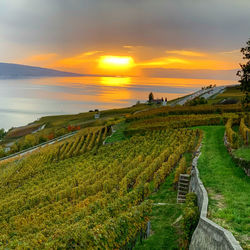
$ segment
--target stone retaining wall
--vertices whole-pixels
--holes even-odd
[[[199,177],[199,172],[197,168],[197,162],[201,152],[200,153],[201,146],[200,146],[193,161],[192,166],[191,178],[190,183],[190,191],[196,193],[200,212],[200,217],[199,222],[193,234],[189,248],[191,250],[209,250],[214,249],[227,250],[231,249],[238,250],[242,249],[241,247],[232,234],[232,233],[223,228],[207,218],[208,198],[207,192],[202,182]]]

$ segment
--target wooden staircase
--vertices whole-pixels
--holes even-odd
[[[179,178],[178,186],[177,203],[185,203],[186,197],[186,195],[189,191],[189,185],[190,179],[190,175],[185,174],[181,174]]]

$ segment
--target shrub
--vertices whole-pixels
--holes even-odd
[[[250,129],[246,126],[245,121],[245,119],[243,118],[241,118],[239,130],[240,130],[240,132],[245,144],[248,144],[249,140],[250,133]]]
[[[203,97],[197,97],[189,101],[184,105],[188,106],[194,106],[198,105],[207,104],[207,100]]]
[[[185,157],[184,155],[181,159],[179,164],[177,168],[176,169],[174,179],[174,185],[176,189],[178,183],[180,174],[185,174],[187,169],[187,166]]]
[[[199,219],[199,210],[197,204],[197,197],[195,193],[188,193],[186,196],[186,201],[183,216],[183,226],[185,238],[189,243],[191,240],[192,235],[198,223]]]
[[[227,122],[225,126],[226,128],[226,133],[227,139],[233,149],[238,148],[239,144],[239,137],[237,133],[233,131],[232,127],[233,123],[233,121],[230,117]]]

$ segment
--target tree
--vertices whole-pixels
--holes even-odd
[[[2,139],[5,135],[6,133],[4,129],[0,129],[0,139]]]
[[[14,143],[11,147],[11,153],[14,153],[19,151],[20,149],[21,151],[21,146],[16,143]]]
[[[24,146],[23,144],[24,148],[26,148],[31,147],[37,144],[37,140],[35,136],[31,134],[27,134],[29,135],[26,135],[24,141]]]
[[[55,136],[53,132],[52,132],[47,136],[48,140],[51,140],[55,138]]]
[[[247,44],[246,47],[242,48],[241,47],[241,52],[243,55],[243,59],[245,59],[248,61],[244,64],[240,64],[241,70],[238,71],[237,74],[240,78],[239,82],[241,83],[241,89],[244,94],[245,92],[245,96],[243,102],[243,103],[247,104],[250,103],[250,98],[249,94],[250,90],[250,39],[249,39],[246,44]]]
[[[154,99],[153,93],[151,92],[150,91],[149,98],[149,102],[151,103]]]
[[[0,158],[5,156],[5,152],[3,147],[0,145]]]

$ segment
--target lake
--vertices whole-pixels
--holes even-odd
[[[113,108],[127,107],[135,104],[138,100],[142,102],[146,101],[151,90],[156,98],[166,97],[170,100],[190,93],[200,89],[204,85],[215,84],[218,86],[231,84],[235,84],[235,81],[199,79],[156,78],[126,77],[65,77],[63,78],[41,78],[0,80],[0,128],[8,129],[12,127],[25,125],[43,116],[59,114],[73,114],[88,111],[92,109],[97,109],[101,110]]]

